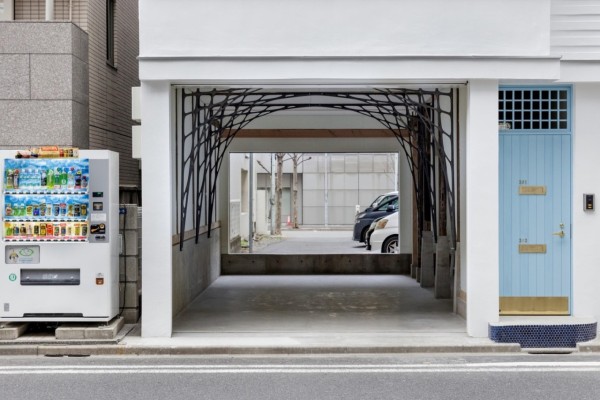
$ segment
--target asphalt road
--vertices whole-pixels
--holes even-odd
[[[454,354],[446,355],[322,356],[205,357],[94,357],[82,358],[0,357],[0,398],[13,400],[24,399],[260,399],[460,399],[529,399],[576,399],[580,400],[600,398],[600,355],[476,355]]]

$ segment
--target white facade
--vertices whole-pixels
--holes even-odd
[[[274,88],[291,88],[454,87],[460,89],[460,199],[461,219],[460,290],[466,301],[467,332],[472,336],[487,337],[488,323],[498,321],[499,274],[498,89],[500,85],[573,84],[572,261],[573,289],[571,315],[600,318],[600,301],[595,294],[595,285],[599,280],[596,231],[599,225],[597,211],[582,211],[582,193],[600,193],[596,149],[600,141],[595,121],[600,105],[600,28],[597,17],[600,1],[502,0],[481,1],[469,0],[341,1],[296,0],[284,2],[269,0],[200,1],[172,0],[166,13],[164,0],[140,0],[140,76],[142,87],[144,219],[143,234],[144,269],[142,336],[170,336],[172,321],[172,237],[176,232],[171,211],[176,200],[173,189],[173,134],[176,128],[172,85]],[[242,139],[234,141],[230,151],[252,152],[297,151],[344,152],[387,151],[398,143],[393,139],[369,140],[357,138],[343,140],[321,139],[317,142],[298,139]],[[324,128],[333,119],[319,113],[315,128]],[[344,123],[357,128],[363,127],[350,116]],[[227,222],[221,206],[221,229],[226,233]],[[198,16],[213,16],[198,23]],[[223,186],[219,198],[226,198]],[[225,166],[221,176],[229,176]]]

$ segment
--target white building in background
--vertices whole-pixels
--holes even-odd
[[[351,229],[354,223],[357,208],[363,210],[380,194],[398,190],[398,153],[353,154],[343,153],[294,153],[298,160],[297,173],[297,202],[298,224],[321,227],[334,226]],[[276,170],[275,154],[269,153],[253,154],[254,166],[253,170],[254,178],[253,218],[255,225],[255,232],[261,234],[270,234],[272,229],[271,220],[274,216],[274,205]],[[240,230],[242,238],[248,238],[250,183],[250,155],[246,153],[232,153],[230,157],[229,198],[232,207],[237,207],[236,202],[240,203],[240,224],[246,226]],[[281,219],[283,224],[290,225],[293,218],[293,153],[285,153],[282,169],[282,212]]]
[[[470,336],[487,337],[490,327],[511,313],[525,316],[558,315],[597,320],[600,315],[600,302],[596,287],[600,279],[598,240],[600,222],[593,195],[600,192],[600,168],[596,150],[600,145],[597,117],[600,101],[600,1],[533,0],[529,1],[422,0],[388,1],[289,1],[274,7],[273,1],[170,1],[166,13],[164,2],[157,0],[140,1],[140,74],[142,93],[144,218],[143,247],[144,286],[142,336],[170,336],[175,292],[180,284],[174,276],[180,245],[173,246],[173,236],[201,225],[214,234],[194,246],[190,241],[181,244],[184,254],[197,252],[197,246],[225,251],[224,238],[229,227],[226,186],[220,186],[218,218],[178,219],[182,179],[186,174],[178,160],[182,144],[175,141],[191,91],[236,88],[267,89],[281,93],[302,90],[317,92],[414,88],[456,90],[455,148],[459,162],[454,164],[458,235],[456,300],[466,319],[467,331]],[[250,127],[256,130],[309,129],[322,130],[322,135],[236,137],[227,150],[231,152],[400,152],[398,141],[393,137],[365,138],[359,134],[336,137],[326,132],[382,129],[381,124],[367,117],[320,108],[294,114],[292,110],[255,120]],[[228,167],[225,162],[221,167],[225,177]]]

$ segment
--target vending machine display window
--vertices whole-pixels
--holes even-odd
[[[89,234],[89,163],[89,159],[33,159],[4,159],[4,167],[3,198],[4,202],[3,219],[4,224],[3,237],[5,241],[25,242],[38,241],[87,241]]]

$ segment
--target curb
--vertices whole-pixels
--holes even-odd
[[[9,345],[0,347],[0,356],[52,356],[56,357],[63,356],[106,356],[133,355],[137,356],[190,355],[277,355],[292,354],[296,355],[331,354],[397,354],[420,353],[520,353],[523,349],[517,344],[482,345],[466,346],[462,345],[406,346],[355,346],[349,347],[331,346],[297,347],[225,347],[177,346],[173,347],[113,345],[40,345],[35,346]]]

